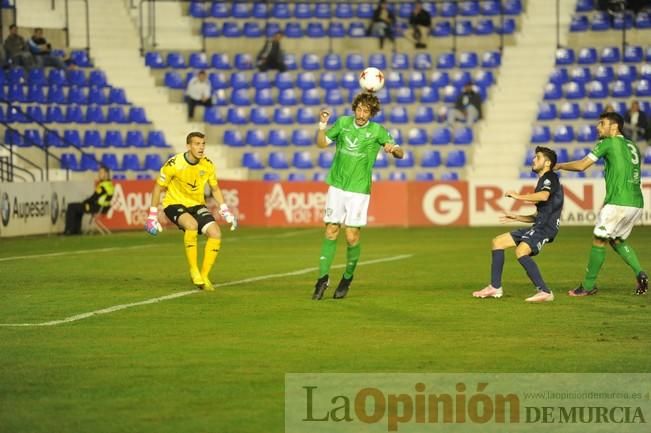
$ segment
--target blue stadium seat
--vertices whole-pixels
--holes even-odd
[[[449,37],[452,33],[452,29],[450,21],[434,21],[433,26],[432,36],[439,38]]]
[[[459,180],[459,176],[457,172],[445,172],[441,174],[440,180],[443,181],[455,181]]]
[[[637,75],[637,69],[635,65],[621,64],[617,66],[615,73],[617,79],[630,83],[636,79]]]
[[[442,162],[441,153],[437,150],[428,150],[423,153],[421,160],[421,167],[428,168],[435,168],[440,166]]]
[[[80,134],[78,130],[74,130],[66,129],[63,134],[63,139],[65,143],[69,146],[78,147],[76,148],[82,147],[82,143]]]
[[[31,85],[43,85],[47,84],[47,79],[43,68],[34,68],[29,71],[27,75],[27,82]]]
[[[409,70],[409,58],[408,54],[402,53],[393,53],[391,60],[391,69],[396,70]]]
[[[569,80],[582,84],[584,84],[591,80],[591,73],[589,68],[585,67],[577,66],[570,69],[569,74]]]
[[[338,71],[342,69],[342,63],[340,55],[336,53],[330,53],[324,56],[323,64],[323,68],[328,71]]]
[[[128,123],[127,117],[122,107],[118,106],[109,107],[106,119],[107,119],[107,122],[112,123],[124,124]]]
[[[365,24],[361,22],[356,22],[354,21],[349,24],[348,31],[348,36],[351,38],[356,38],[365,37],[366,35],[366,28]]]
[[[352,53],[347,55],[346,60],[346,68],[352,71],[361,72],[365,68],[364,64],[364,60],[361,54],[356,53]]]
[[[540,144],[549,143],[551,140],[551,134],[550,130],[548,126],[540,125],[535,125],[532,130],[531,138],[530,139],[531,143]]]
[[[377,154],[376,159],[374,163],[374,168],[379,169],[383,168],[387,168],[389,165],[388,159],[386,155],[386,153],[381,151]]]
[[[76,66],[84,68],[93,66],[91,61],[86,50],[73,50],[70,54],[70,59]]]
[[[608,64],[618,63],[620,60],[620,52],[619,48],[615,47],[604,47],[601,52],[600,59],[601,63]]]
[[[567,68],[563,67],[556,67],[552,72],[550,75],[549,82],[554,84],[561,85],[565,83],[569,80],[569,76],[567,70]]]
[[[396,102],[400,104],[412,104],[416,102],[415,94],[413,89],[408,87],[403,87],[398,89],[396,95]]]
[[[316,78],[313,72],[301,72],[297,75],[296,84],[297,87],[304,90],[309,89],[313,89],[317,87]]]
[[[81,157],[79,165],[79,171],[98,171],[98,163],[94,154],[83,153]]]
[[[231,124],[236,125],[245,125],[249,123],[247,112],[241,107],[229,107],[226,117],[226,121]]]
[[[396,124],[403,124],[408,123],[409,119],[407,109],[403,106],[393,106],[390,111],[389,116],[389,122]]]
[[[481,65],[482,68],[496,68],[500,66],[501,62],[501,55],[499,51],[489,51],[482,54]]]
[[[579,50],[577,62],[579,64],[587,65],[591,65],[597,63],[597,50],[592,47],[584,47]]]
[[[247,53],[239,53],[234,56],[234,65],[235,69],[242,71],[247,70],[253,70],[253,61],[251,55]]]
[[[98,130],[86,130],[84,133],[83,143],[83,147],[88,147],[101,148],[106,147]]]
[[[268,139],[268,143],[272,146],[280,147],[284,147],[289,146],[289,140],[287,134],[285,130],[274,130],[269,131]]]
[[[574,141],[574,131],[572,125],[560,125],[555,129],[553,136],[553,141],[556,143],[568,143]]]
[[[459,68],[476,68],[478,65],[478,57],[477,53],[473,52],[461,52],[459,58]]]
[[[309,71],[313,71],[321,69],[320,59],[318,55],[311,53],[305,53],[302,57],[301,65],[302,69]]]
[[[215,38],[221,36],[221,31],[218,26],[215,22],[204,21],[201,25],[201,35],[205,38]]]
[[[49,147],[63,148],[68,146],[62,140],[60,135],[58,131],[48,130],[50,131],[46,131],[44,141],[46,146]]]
[[[252,22],[245,22],[242,29],[242,36],[249,38],[258,38],[263,36],[263,30],[260,25],[256,20]]]
[[[457,87],[450,85],[444,87],[443,92],[443,101],[447,103],[455,103],[460,93],[459,87],[458,89]]]
[[[297,62],[296,57],[297,56],[292,53],[285,53],[284,60],[285,61],[285,65],[288,71],[293,71],[298,69],[298,65]]]
[[[635,19],[635,27],[639,29],[647,29],[651,28],[651,14],[647,11],[639,11]]]
[[[437,68],[440,69],[450,69],[455,67],[456,65],[455,57],[454,53],[450,52],[446,52],[441,54],[440,54],[437,61]]]
[[[571,17],[570,28],[570,32],[583,32],[588,31],[590,27],[590,23],[588,17],[584,15],[575,15]]]
[[[61,168],[64,169],[68,169],[74,171],[80,171],[79,164],[79,163],[75,154],[67,153],[63,153],[61,156]]]
[[[473,135],[473,130],[469,127],[459,127],[454,130],[453,135],[453,143],[459,145],[464,145],[471,144],[474,138]]]
[[[368,66],[378,68],[378,69],[383,70],[387,68],[387,61],[385,55],[382,53],[373,53],[369,55],[368,60]]]
[[[264,165],[258,152],[245,152],[242,156],[242,166],[249,169],[255,170],[264,169]]]
[[[578,119],[580,115],[579,104],[574,102],[566,102],[561,105],[558,118],[562,120],[571,120]]]
[[[274,109],[273,119],[274,123],[281,125],[290,125],[294,123],[293,117],[289,108],[283,107],[278,107]]]
[[[651,64],[645,63],[640,66],[639,72],[639,76],[638,78],[647,80],[651,79]]]
[[[599,101],[587,101],[581,115],[582,119],[589,119],[594,120],[598,119],[600,115],[604,109],[603,103]]]
[[[145,65],[153,69],[162,69],[166,67],[166,63],[160,53],[156,52],[147,52],[145,55]]]
[[[453,150],[448,153],[446,163],[446,167],[464,167],[466,162],[466,156],[464,150]]]
[[[226,120],[223,115],[221,111],[218,107],[208,107],[204,112],[204,122],[213,125],[221,125],[226,123]]]
[[[163,164],[163,162],[159,154],[146,154],[144,159],[143,166],[143,170],[156,171],[160,170]]]
[[[420,70],[427,70],[431,69],[433,64],[431,57],[429,53],[419,53],[414,56],[413,61],[413,69]]]
[[[37,122],[45,123],[45,116],[40,105],[31,105],[26,108],[27,117]],[[2,118],[3,115],[0,108],[0,122],[7,120]]]
[[[424,106],[420,105],[416,107],[414,118],[413,121],[416,123],[425,123],[429,124],[435,121],[434,113],[431,106]]]
[[[296,129],[292,131],[291,138],[291,144],[298,146],[310,146],[314,144],[314,138],[311,133],[306,130],[302,129]]]
[[[246,73],[242,72],[235,72],[231,74],[230,81],[232,89],[236,89],[249,88],[250,84]]]
[[[124,171],[141,171],[142,169],[138,155],[134,153],[126,153],[123,155],[121,169]]]
[[[498,34],[500,34],[509,35],[514,33],[516,29],[516,24],[515,19],[511,18],[505,18],[503,24],[497,27],[496,32]]]
[[[613,17],[612,28],[617,30],[628,29],[632,28],[634,24],[634,16],[630,13],[623,14],[615,14]]]
[[[294,17],[300,19],[308,19],[313,17],[312,9],[310,4],[305,2],[295,3],[293,14]]]
[[[409,72],[408,82],[408,86],[412,89],[419,89],[425,87],[427,84],[427,80],[426,75],[424,71],[419,71],[415,70]],[[401,87],[405,84],[401,84],[401,85],[397,87]],[[402,77],[401,73],[398,74]]]
[[[131,106],[128,112],[128,119],[127,119],[129,123],[142,124],[149,124],[149,120],[147,118],[143,107]]]
[[[105,132],[104,143],[104,147],[125,148],[126,144],[120,131],[116,130],[108,130]],[[64,137],[65,140],[65,134]]]
[[[338,86],[337,75],[333,72],[324,72],[320,74],[319,88],[330,90],[331,89],[338,89],[339,85]]]
[[[292,167],[299,169],[310,169],[314,168],[314,164],[312,162],[311,157],[309,152],[305,151],[298,151],[293,154],[292,163]]]
[[[635,95],[639,97],[651,97],[651,87],[650,80],[646,79],[640,79],[635,85]]]
[[[211,16],[215,18],[227,18],[231,17],[231,5],[226,2],[213,2],[211,9]]]
[[[612,66],[608,65],[599,65],[595,71],[593,75],[593,79],[600,81],[605,85],[614,79],[614,71]]]
[[[400,129],[393,127],[389,128],[389,130],[391,136],[396,144],[402,145],[403,143],[402,133]]]
[[[147,135],[147,141],[148,147],[167,148],[171,147],[167,142],[165,136],[163,132],[158,130],[150,130]]]
[[[575,9],[576,12],[589,12],[593,10],[594,9],[593,0],[578,0]]]
[[[226,74],[222,72],[211,72],[208,76],[211,86],[213,90],[230,88],[231,87],[229,78],[227,78]]]
[[[61,107],[57,105],[49,105],[46,110],[46,123],[65,123],[65,116]]]
[[[4,139],[4,143],[9,145],[13,145],[21,147],[23,146],[23,139],[19,131],[15,130],[7,129],[5,130]]]
[[[43,84],[31,84],[28,86],[27,101],[30,102],[37,102],[41,104],[46,103],[47,99],[45,93]]]
[[[318,167],[325,169],[329,169],[331,166],[333,161],[333,157],[334,157],[333,153],[328,151],[323,151],[319,153],[319,154],[317,162]]]
[[[213,68],[221,70],[230,70],[232,67],[229,58],[228,54],[224,53],[214,53],[211,58],[211,64]]]
[[[312,179],[312,181],[319,182],[321,182],[322,183],[326,181],[327,175],[326,173],[322,172],[318,171],[320,172],[314,172]]]
[[[119,171],[121,168],[118,162],[117,154],[113,153],[103,153],[100,159],[100,162],[110,170],[113,171]]]
[[[446,1],[440,4],[439,16],[441,17],[445,17],[449,18],[453,17],[457,15],[458,11],[457,3],[455,2],[450,1]]]
[[[246,131],[245,140],[245,145],[256,147],[262,147],[267,146],[267,143],[265,135],[263,131],[259,129],[250,129]]]
[[[585,97],[585,89],[582,83],[575,82],[568,82],[563,86],[564,94],[564,98],[572,100],[577,99],[581,99]]]
[[[254,96],[254,101],[256,105],[263,106],[271,106],[275,105],[272,95],[272,90],[269,88],[257,89]]]
[[[102,107],[95,105],[91,105],[86,108],[86,114],[85,123],[96,123],[101,124],[108,123],[103,111]],[[66,117],[69,118],[70,116],[70,111],[69,109]]]
[[[435,179],[434,174],[431,172],[417,172],[414,180],[422,182],[427,181],[434,181]]]
[[[40,133],[38,129],[25,129],[23,133],[24,138],[23,143],[26,147],[29,146],[34,146],[43,147],[43,138]]]
[[[238,106],[247,106],[247,107],[251,105],[251,99],[249,94],[248,89],[242,88],[233,91],[231,95],[231,104]],[[263,91],[267,89],[263,89]]]
[[[166,71],[164,78],[164,85],[172,89],[176,89],[185,90],[185,82],[181,76],[178,72],[170,71]]]
[[[616,80],[612,85],[611,96],[617,98],[627,98],[631,96],[633,92],[630,82],[625,81],[621,80]]]
[[[284,72],[276,74],[275,83],[275,87],[282,89],[288,89],[294,87],[294,80],[292,72]]]
[[[451,79],[451,84],[458,88],[463,88],[467,84],[473,82],[469,71],[465,70],[458,70],[452,74]]]
[[[457,20],[456,25],[454,30],[456,36],[462,36],[460,37],[472,35],[474,32],[472,21],[468,20]],[[505,19],[505,26],[507,21]]]
[[[436,145],[446,145],[451,143],[452,139],[452,133],[449,127],[438,127],[434,129],[432,136],[431,144]]]
[[[25,93],[24,88],[21,84],[11,84],[8,89],[7,93],[6,98],[9,102],[27,102],[27,97]]]
[[[356,73],[352,72],[345,72],[342,76],[340,84],[342,88],[343,87],[350,90],[357,90],[359,86],[358,81],[358,77]]]
[[[294,39],[303,38],[304,36],[303,30],[298,22],[287,22],[284,29],[284,33],[285,37]]]
[[[197,69],[205,69],[209,68],[209,66],[206,54],[202,52],[195,52],[190,54],[189,59],[189,67]]]
[[[592,143],[596,141],[598,137],[596,127],[593,125],[584,125],[579,128],[576,138],[578,142],[588,142]]]
[[[292,87],[288,89],[284,89],[280,91],[278,99],[278,103],[282,105],[291,106],[296,105],[298,101],[296,95],[296,93]]]
[[[391,181],[406,181],[407,179],[407,174],[403,171],[392,171],[389,173],[388,180]],[[396,160],[396,163],[404,161],[402,160]]]
[[[336,105],[340,105],[344,104],[344,98],[341,90],[337,88],[333,88],[326,91],[324,102],[330,106]]]
[[[244,141],[239,130],[228,129],[224,131],[223,137],[223,141],[225,145],[232,147],[240,147],[244,146]]]
[[[271,152],[268,157],[268,164],[270,168],[283,170],[289,168],[289,165],[287,161],[286,155],[282,152]]]
[[[306,30],[306,36],[310,38],[322,38],[328,35],[326,31],[321,22],[308,22]],[[341,29],[343,32],[343,27]]]
[[[166,62],[168,67],[178,69],[182,69],[187,68],[187,64],[186,64],[184,56],[180,53],[176,52],[171,52],[167,54],[167,62]]]
[[[265,107],[252,107],[250,113],[250,120],[253,124],[258,125],[267,125],[271,124],[271,120],[270,116]]]
[[[317,117],[317,113],[310,107],[298,107],[297,112],[296,119],[298,124],[305,124],[312,125],[316,124],[318,120]]]
[[[320,89],[313,88],[311,89],[303,90],[301,97],[301,103],[304,105],[312,106],[321,104],[321,93]]]
[[[495,25],[491,18],[487,18],[485,19],[481,19],[477,21],[475,25],[473,30],[474,34],[479,36],[490,35],[496,32]]]
[[[570,48],[558,48],[556,51],[556,60],[555,65],[569,65],[574,63],[575,57],[574,50]]]
[[[426,130],[422,128],[410,128],[407,135],[407,143],[411,145],[422,145],[427,144],[428,139]]]

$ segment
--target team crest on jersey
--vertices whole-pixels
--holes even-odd
[[[356,137],[352,142],[351,139],[349,137],[345,137],[345,139],[348,145],[347,147],[351,150],[356,150],[359,146],[358,140]]]
[[[370,138],[371,134],[372,133],[367,132],[365,137],[366,139]]]
[[[202,177],[207,173],[203,170],[200,170],[199,172],[199,176]]]

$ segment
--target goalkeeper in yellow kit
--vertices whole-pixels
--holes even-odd
[[[204,194],[206,182],[210,185],[212,195],[219,206],[219,213],[231,226],[231,231],[237,227],[237,221],[226,205],[215,175],[215,168],[211,160],[204,156],[205,146],[205,135],[199,132],[191,132],[186,139],[187,151],[173,156],[163,165],[152,192],[151,206],[145,227],[148,233],[155,235],[162,230],[158,217],[158,208],[161,193],[166,192],[163,201],[163,209],[166,216],[184,232],[185,252],[189,266],[192,283],[198,287],[210,291],[215,290],[208,277],[219,252],[221,243],[221,232],[213,216],[206,206]],[[198,269],[197,246],[199,232],[205,234],[207,238],[201,270]]]

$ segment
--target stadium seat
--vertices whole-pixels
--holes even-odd
[[[454,181],[459,180],[459,176],[457,172],[445,172],[441,174],[440,179],[442,181]]]
[[[389,122],[397,124],[404,124],[409,122],[409,118],[407,109],[403,106],[395,106],[391,108],[389,115]]]
[[[268,139],[268,143],[272,146],[280,147],[284,147],[289,146],[289,140],[287,134],[285,130],[274,130],[269,131]]]
[[[377,155],[373,167],[377,169],[386,168],[390,165],[389,164],[387,156],[385,152],[380,151]]]
[[[559,113],[559,119],[566,120],[571,120],[578,119],[580,115],[580,112],[578,103],[570,102],[566,102],[561,105]]]
[[[86,123],[87,121],[81,108],[79,105],[69,105],[66,111],[66,117],[65,119],[66,123]]]
[[[63,139],[65,143],[69,146],[78,147],[76,148],[82,147],[81,137],[79,132],[78,130],[74,130],[66,129],[63,134]]]
[[[407,139],[407,143],[410,145],[423,145],[427,143],[428,138],[425,129],[421,128],[412,128],[408,130]]]
[[[584,125],[579,128],[578,133],[576,137],[577,141],[582,142],[588,142],[592,143],[596,141],[598,137],[596,127],[593,125]]]
[[[584,108],[582,112],[582,119],[589,119],[594,120],[598,119],[600,115],[603,111],[603,103],[598,101],[587,101]]]
[[[567,68],[563,67],[556,67],[550,75],[549,82],[557,85],[561,85],[566,83],[569,79],[569,74],[568,76]]]
[[[44,141],[46,146],[49,147],[63,148],[67,147],[67,144],[64,144],[58,131],[48,130],[50,131],[46,131]]]
[[[531,138],[531,142],[536,144],[540,144],[549,143],[551,139],[551,134],[550,130],[548,126],[540,125],[535,125],[533,128]]]
[[[121,170],[126,171],[141,171],[142,169],[138,155],[134,153],[125,153],[122,159]]]
[[[123,148],[128,147],[126,143],[123,139],[121,132],[117,130],[108,130],[105,132],[104,143],[104,147],[119,148]],[[65,140],[65,134],[64,137]]]
[[[358,38],[365,37],[366,35],[366,28],[365,24],[361,22],[357,22],[353,21],[354,22],[351,22],[348,28],[348,36],[351,38]]]
[[[221,110],[217,107],[208,107],[204,112],[204,122],[213,125],[221,125],[226,123],[226,120],[223,115]]]
[[[311,157],[309,152],[305,151],[300,151],[293,154],[292,163],[292,167],[299,169],[310,169],[314,168],[314,164],[312,162]]]
[[[455,67],[456,65],[455,57],[454,53],[450,52],[446,52],[441,54],[440,54],[437,60],[437,68],[440,69],[450,69]]]
[[[282,152],[271,152],[268,157],[268,165],[270,168],[283,170],[289,168],[289,165],[287,161],[286,155]]]
[[[211,64],[213,68],[220,70],[230,70],[232,67],[229,58],[228,54],[224,53],[214,53],[211,58]]]
[[[397,71],[390,71],[385,74],[385,86],[390,89],[394,89],[399,88],[404,86],[404,82],[403,77],[401,73]]]
[[[289,108],[283,107],[278,107],[274,109],[273,119],[274,123],[282,125],[290,125],[294,123],[293,117]]]
[[[432,137],[431,144],[436,145],[445,145],[450,144],[452,138],[452,134],[451,130],[447,127],[437,127],[433,132]]]
[[[407,179],[407,174],[403,171],[393,171],[389,173],[388,180],[391,181],[406,181]],[[397,162],[403,160],[396,160]]]
[[[331,166],[333,161],[333,157],[334,157],[333,153],[328,151],[323,151],[321,152],[320,152],[318,157],[317,162],[318,167],[325,169],[329,169]]]
[[[626,64],[621,64],[616,67],[615,74],[617,79],[625,81],[629,83],[635,80],[637,76],[637,70],[635,66]]]
[[[60,105],[49,105],[46,110],[46,123],[65,123],[65,116]]]
[[[434,174],[431,172],[417,172],[414,179],[416,181],[424,182],[425,181],[434,181],[435,179]]]
[[[25,147],[30,146],[34,146],[43,147],[43,138],[40,133],[37,129],[26,129],[23,133],[24,138],[22,143]]]
[[[94,154],[83,153],[81,157],[79,164],[79,171],[98,171],[98,163],[96,158]]]
[[[159,154],[146,154],[144,159],[143,166],[143,170],[158,171],[162,167],[163,163]]]
[[[228,146],[233,147],[241,147],[245,144],[240,131],[231,129],[224,130],[223,139],[223,143]]]
[[[121,168],[120,164],[118,163],[118,159],[116,154],[114,153],[103,153],[100,159],[101,164],[102,164],[112,171],[119,171]]]
[[[351,71],[359,72],[365,69],[364,60],[361,54],[357,53],[352,53],[347,55],[346,60],[346,68]]]
[[[251,101],[248,90],[249,89],[238,89],[233,91],[231,95],[231,103],[236,106],[247,106],[247,107],[251,105]],[[264,91],[265,89],[261,90]]]
[[[45,116],[40,105],[31,105],[27,107],[26,112],[28,119],[31,119],[36,122],[45,123]],[[0,108],[0,123],[7,120],[2,118],[3,115]]]
[[[382,53],[373,53],[369,55],[368,62],[368,67],[373,67],[377,68],[381,70],[385,70],[387,67],[387,61],[385,55]]]
[[[464,167],[466,162],[466,156],[464,150],[453,150],[448,153],[446,161],[446,167]]]
[[[68,95],[67,102],[71,104],[77,104],[84,105],[88,103],[97,104],[107,103],[106,99],[102,99],[103,93],[99,88],[92,88],[93,98],[92,102],[90,99],[90,92],[87,95],[85,89],[77,86],[71,86],[68,91]]]
[[[489,19],[481,19],[477,21],[473,31],[475,35],[483,36],[484,35],[490,35],[495,33],[495,27],[494,23],[492,19],[488,18]]]
[[[291,144],[298,146],[310,146],[314,144],[314,139],[311,133],[303,129],[296,129],[292,131],[291,138]]]
[[[275,105],[272,95],[271,89],[267,88],[263,88],[261,89],[257,89],[254,96],[254,101],[256,105],[263,106],[271,106]]]
[[[166,71],[164,77],[164,85],[172,89],[176,89],[185,90],[185,83],[183,79],[179,73],[174,71]]]
[[[281,178],[280,174],[273,172],[267,172],[269,173],[264,173],[262,180],[265,181],[276,182],[281,180]]]
[[[590,29],[590,23],[588,17],[584,15],[575,15],[571,17],[570,28],[570,32],[584,32]]]
[[[591,75],[589,67],[575,67],[570,69],[569,74],[569,78],[570,80],[578,83],[583,84],[591,80]]]
[[[318,122],[317,113],[310,107],[299,107],[297,110],[297,115],[296,117],[297,123],[302,124],[313,125]]]
[[[391,60],[391,69],[396,70],[409,70],[409,56],[404,53],[393,53]]]
[[[434,122],[435,119],[433,109],[432,107],[420,105],[416,107],[415,114],[413,119],[415,123],[426,123],[428,124]]]
[[[481,67],[484,68],[496,68],[500,66],[501,62],[501,53],[498,51],[489,51],[482,54]]]
[[[144,109],[142,107],[130,106],[128,114],[128,122],[131,123],[140,124],[144,125],[145,124],[150,124],[146,116]]]
[[[413,61],[413,69],[418,70],[428,70],[432,68],[432,61],[431,57],[429,53],[419,53],[414,56]],[[451,54],[450,52],[446,54]]]
[[[330,106],[336,105],[340,105],[344,103],[344,98],[342,93],[338,88],[334,88],[326,91],[325,99],[325,103]]]
[[[641,11],[637,13],[635,20],[635,27],[639,29],[647,29],[651,28],[651,14],[647,11]]]
[[[613,84],[612,82],[611,96],[617,98],[627,98],[633,95],[632,88],[630,83],[625,81],[620,80],[616,80]]]
[[[620,62],[620,53],[619,48],[615,47],[604,47],[601,52],[600,59],[601,63],[608,64],[612,64]]]
[[[410,71],[408,79],[408,86],[412,89],[419,89],[425,87],[427,84],[427,79],[426,75],[424,71]]]
[[[108,112],[106,118],[108,123],[113,123],[124,124],[128,123],[127,117],[122,107],[118,106],[109,107]]]
[[[403,143],[402,133],[400,129],[393,127],[389,128],[389,132],[393,139],[396,144],[400,145],[404,144]]]
[[[581,99],[585,97],[585,90],[583,84],[576,82],[567,82],[563,87],[564,98],[572,100],[577,99]]]
[[[330,53],[325,55],[323,61],[323,69],[330,71],[338,71],[342,69],[342,63],[340,55],[336,53]]]
[[[521,0],[502,0],[502,6],[504,14],[509,15],[516,16],[522,14],[523,9]]]
[[[476,68],[478,65],[478,55],[474,52],[461,52],[459,58],[459,68]]]
[[[287,177],[287,181],[294,182],[302,182],[307,180],[305,173],[295,172],[289,172]]]
[[[556,51],[556,65],[568,65],[573,64],[575,60],[574,51],[570,48],[558,48]]]
[[[304,105],[312,106],[321,104],[321,93],[320,89],[315,88],[311,88],[303,91],[301,97],[301,103]]]
[[[552,120],[556,118],[557,115],[556,104],[543,102],[539,104],[537,120]]]
[[[253,63],[251,55],[247,53],[239,53],[234,56],[234,68],[241,71],[253,69]]]
[[[267,125],[271,124],[271,119],[265,107],[253,107],[250,112],[250,120],[253,124],[260,125]]]
[[[450,84],[458,88],[462,88],[468,83],[472,82],[471,76],[469,71],[462,70],[458,70],[451,75],[450,80]]]
[[[227,112],[226,121],[231,124],[238,125],[245,125],[249,123],[247,112],[241,107],[230,107]]]
[[[414,152],[410,150],[406,150],[402,159],[396,159],[395,162],[395,166],[399,168],[411,168],[415,166],[415,159]]]
[[[416,102],[415,94],[413,89],[408,87],[403,87],[397,90],[396,98],[396,102],[400,104],[412,104]],[[384,90],[386,89],[381,89]]]
[[[646,79],[643,79],[638,81],[635,85],[635,95],[639,97],[651,97],[651,87],[650,80]]]
[[[574,131],[572,125],[559,125],[554,132],[553,139],[554,143],[569,143],[574,141]]]
[[[305,33],[307,37],[312,38],[322,38],[328,36],[328,34],[323,26],[322,22],[309,22],[307,25],[306,31]],[[343,32],[343,27],[342,30]]]
[[[460,91],[457,87],[450,85],[443,87],[443,101],[447,103],[455,103],[460,93]]]
[[[267,145],[266,138],[263,131],[256,129],[247,130],[245,137],[245,144],[249,146],[258,147],[263,147]]]
[[[167,148],[171,147],[167,142],[165,136],[163,132],[158,130],[150,130],[147,135],[147,141],[148,147]]]
[[[72,62],[76,66],[84,68],[91,67],[93,66],[91,61],[86,50],[72,50],[70,53],[70,58]],[[54,49],[53,52],[54,55]]]
[[[88,147],[101,148],[106,147],[98,130],[87,130],[84,132],[83,145],[84,147]]]
[[[474,31],[473,29],[472,20],[457,20],[454,30],[457,37],[462,36],[460,37],[472,35]],[[505,24],[507,22],[505,19]],[[507,34],[509,33],[504,33]]]
[[[204,21],[201,25],[201,35],[205,38],[215,38],[221,36],[221,31],[215,22]]]
[[[145,55],[145,65],[153,69],[162,69],[167,66],[160,53],[156,52],[147,52]]]
[[[317,87],[316,78],[314,73],[310,72],[302,72],[297,75],[296,86],[301,89],[312,89]]]
[[[612,66],[608,65],[599,65],[593,75],[593,78],[607,85],[611,81],[613,80],[614,76],[614,71]]]
[[[282,89],[279,94],[278,101],[279,104],[287,106],[292,106],[297,104],[297,100],[296,93],[292,87],[288,89]]]
[[[421,164],[420,162],[421,167],[430,168],[435,168],[441,166],[442,160],[440,152],[436,150],[428,150],[423,153],[421,160]]]
[[[64,153],[62,154],[61,155],[61,161],[60,161],[62,170],[63,169],[68,169],[74,171],[80,171],[79,167],[79,163],[75,154],[68,153]]]
[[[454,130],[453,135],[453,143],[455,144],[462,145],[471,144],[473,140],[473,130],[468,127],[459,127]]]
[[[184,56],[180,53],[176,52],[171,52],[167,54],[167,66],[171,68],[178,69],[183,69],[187,68],[187,64],[186,64]]]

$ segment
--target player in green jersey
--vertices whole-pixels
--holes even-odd
[[[581,160],[556,164],[557,169],[573,171],[584,171],[600,158],[605,160],[605,172],[606,194],[604,205],[600,211],[595,225],[593,243],[585,276],[581,285],[577,288],[568,292],[569,296],[583,296],[596,294],[597,290],[595,283],[600,269],[605,259],[605,246],[607,242],[633,270],[637,280],[636,295],[646,294],[648,287],[648,276],[642,269],[636,254],[632,247],[625,242],[632,230],[633,226],[641,217],[644,205],[640,182],[640,152],[637,145],[623,135],[623,117],[613,112],[604,112],[600,116],[597,128],[600,140],[589,154]]]
[[[335,253],[337,239],[343,224],[347,243],[347,258],[345,271],[334,294],[335,299],[345,298],[352,281],[354,271],[360,256],[360,229],[367,224],[367,214],[370,198],[373,168],[378,152],[382,150],[400,160],[404,156],[403,150],[396,144],[388,131],[381,125],[369,120],[380,111],[380,102],[375,94],[361,93],[354,98],[352,105],[354,116],[340,116],[333,126],[327,130],[327,123],[331,113],[327,110],[321,110],[317,142],[317,147],[324,148],[335,142],[335,155],[325,182],[330,186],[328,191],[324,219],[326,226],[320,257],[318,278],[313,296],[314,301],[322,299],[329,282],[329,272]]]

